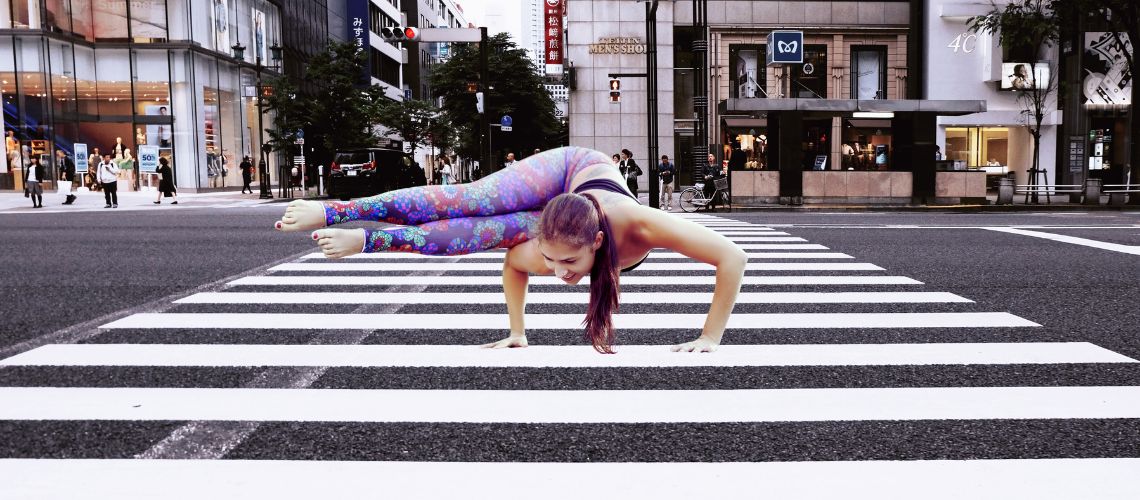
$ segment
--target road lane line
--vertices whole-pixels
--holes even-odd
[[[329,292],[211,292],[196,294],[174,302],[180,304],[504,304],[503,294],[499,292],[461,293]],[[737,304],[881,304],[904,303],[972,303],[973,301],[948,292],[741,292],[736,299]],[[681,292],[659,293],[627,292],[621,294],[621,304],[711,304],[712,292]],[[587,304],[590,294],[584,290],[570,293],[527,293],[527,304]]]
[[[276,275],[243,277],[229,282],[230,286],[287,286],[291,285],[312,286],[381,286],[422,284],[446,286],[502,286],[501,276],[354,276],[350,275],[330,276],[286,276]],[[902,276],[753,276],[745,275],[741,284],[757,286],[809,285],[826,286],[882,285],[923,285],[923,282]],[[645,276],[627,275],[620,278],[622,286],[691,286],[716,285],[715,275],[660,276]],[[553,276],[531,276],[528,282],[532,285],[584,286],[589,284],[589,277],[585,277],[576,285],[568,285]]]
[[[1071,236],[1020,229],[1009,227],[988,227],[984,228],[991,231],[1008,233],[1045,239],[1060,242],[1118,252],[1133,255],[1140,255],[1140,246],[1111,243]]]
[[[282,264],[272,267],[269,272],[294,271],[323,272],[355,272],[378,271],[400,272],[421,271],[425,269],[425,264],[417,262],[391,262],[369,263],[343,262],[299,262]],[[869,263],[760,263],[750,262],[746,264],[745,271],[881,271],[885,269]],[[502,271],[504,264],[492,262],[442,262],[430,264],[430,269],[437,271]],[[700,271],[713,272],[716,268],[710,264],[700,262],[678,263],[663,263],[645,262],[638,267],[638,271]]]
[[[1133,359],[1087,342],[1058,343],[1034,342],[1027,343],[823,344],[775,345],[723,345],[714,354],[697,356],[671,352],[666,346],[623,345],[616,348],[618,355],[599,355],[591,346],[532,346],[525,349],[489,350],[474,346],[440,345],[219,345],[210,344],[52,344],[0,361],[0,366],[104,366],[291,367],[310,366],[333,367],[438,367],[521,368],[554,367],[577,368],[662,367],[859,366],[1054,364],[1083,363],[1138,363]]]
[[[437,330],[503,329],[509,324],[507,314],[326,314],[304,313],[140,313],[100,326],[105,329],[309,329],[327,331],[359,328]],[[729,317],[727,329],[821,329],[828,328],[847,329],[870,328],[967,328],[1036,327],[1040,325],[1006,312],[953,312],[949,313],[738,313]],[[620,330],[640,330],[701,329],[707,319],[705,314],[614,314],[614,327]],[[583,314],[529,314],[526,321],[528,329],[581,330]]]

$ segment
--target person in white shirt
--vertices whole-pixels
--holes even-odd
[[[102,186],[106,203],[105,208],[117,208],[117,181],[120,170],[117,164],[113,161],[110,154],[103,154],[103,160],[99,163],[97,173],[98,179]]]

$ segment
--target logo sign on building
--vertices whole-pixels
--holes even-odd
[[[545,38],[545,60],[546,74],[562,76],[563,70],[562,23],[563,0],[544,0],[545,20],[544,28]]]
[[[802,64],[804,52],[802,31],[772,31],[767,36],[766,65],[781,64]]]
[[[370,49],[369,35],[370,31],[369,24],[369,0],[347,0],[347,39],[355,45],[358,52]],[[371,76],[370,57],[365,57],[363,73],[359,84],[364,85],[371,83]]]
[[[153,173],[157,171],[159,155],[159,147],[154,145],[138,145],[138,156],[140,172]]]

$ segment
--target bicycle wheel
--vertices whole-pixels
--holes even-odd
[[[730,195],[727,191],[721,191],[718,193],[721,197],[721,201],[727,212],[731,212],[732,211]]]
[[[699,198],[700,193],[694,188],[687,188],[680,193],[678,203],[681,209],[685,212],[693,212],[698,208],[696,204],[693,203],[694,199]]]

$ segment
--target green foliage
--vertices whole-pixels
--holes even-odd
[[[993,10],[986,15],[971,17],[967,22],[968,30],[997,35],[1000,44],[1010,50],[1016,57],[1031,61],[1036,60],[1040,48],[1053,46],[1060,38],[1060,25],[1049,0],[1021,0],[1006,5],[1000,9],[995,5]]]
[[[510,115],[514,123],[512,132],[502,132],[494,127],[492,141],[498,163],[507,150],[513,152],[519,157],[525,156],[534,149],[546,149],[559,146],[560,123],[554,116],[554,104],[526,51],[517,46],[505,32],[490,37],[488,59],[488,89],[483,89],[489,123],[498,123],[501,116]],[[454,55],[446,62],[435,67],[431,75],[431,83],[436,94],[443,97],[443,115],[453,126],[449,129],[456,140],[454,148],[461,156],[480,158],[478,139],[480,117],[476,110],[476,94],[467,92],[468,82],[479,83],[480,55],[477,44],[454,44]]]
[[[433,125],[440,113],[438,108],[431,102],[418,100],[396,101],[389,100],[381,104],[377,116],[378,123],[397,133],[402,137],[409,152],[413,151],[416,145],[428,146],[429,133],[435,132]]]
[[[291,151],[294,146],[294,142],[297,137],[297,131],[310,125],[309,101],[302,96],[298,95],[298,89],[284,76],[263,82],[273,87],[274,91],[272,96],[262,98],[265,112],[275,112],[276,118],[273,124],[266,129],[270,138],[267,143],[267,151]]]
[[[365,52],[357,52],[355,45],[347,43],[330,43],[326,50],[310,59],[306,71],[306,78],[317,86],[317,94],[308,105],[309,120],[327,130],[322,135],[323,144],[328,151],[375,146],[376,142],[372,127],[380,121],[377,119],[386,99],[380,86],[362,86],[365,58]]]

